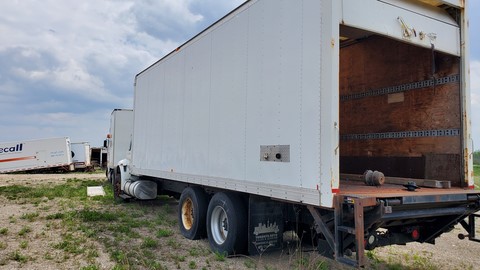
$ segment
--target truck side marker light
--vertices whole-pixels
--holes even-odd
[[[414,229],[411,234],[413,240],[418,240],[420,238],[420,234],[418,230],[416,229]]]

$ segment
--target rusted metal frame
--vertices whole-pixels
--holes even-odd
[[[480,215],[476,214],[471,214],[469,217],[469,223],[470,227],[469,238],[470,241],[480,242],[480,239],[476,238],[475,235],[475,219],[476,217],[480,217]]]
[[[468,234],[468,238],[470,241],[479,242],[480,242],[480,239],[477,239],[475,229],[476,229],[475,220],[476,217],[480,217],[480,215],[478,214],[472,214],[468,216],[468,224],[463,218],[460,222],[460,223],[465,230],[466,230]]]
[[[364,230],[364,204],[363,199],[356,199],[354,203],[354,216],[355,228],[356,250],[356,256],[357,262],[360,267],[365,265],[365,253]]]
[[[322,233],[329,245],[332,251],[335,251],[335,240],[334,236],[328,227],[322,216],[319,213],[317,209],[310,205],[306,207],[308,208],[308,209],[312,215],[317,225],[316,228],[317,233]]]
[[[364,236],[365,232],[364,215],[364,207],[377,205],[375,198],[368,197],[362,198],[356,198],[347,196],[347,203],[345,203],[345,196],[338,196],[336,201],[335,208],[335,256],[336,260],[348,264],[358,267],[365,266],[365,247]],[[344,257],[344,233],[354,235],[355,240],[354,240],[356,248],[356,261]],[[354,209],[354,229],[343,225],[344,218],[343,213],[343,204],[349,205],[353,205]]]
[[[344,196],[337,196],[335,202],[334,201],[335,207],[334,223],[335,231],[335,248],[334,252],[335,256],[335,260],[349,265],[356,266],[357,262],[344,257],[344,246],[343,248],[344,242],[344,238],[343,236],[344,232],[339,229],[343,224],[343,208]]]

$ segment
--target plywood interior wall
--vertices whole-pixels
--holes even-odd
[[[400,93],[371,96],[340,101],[340,135],[344,135],[410,131],[461,129],[459,82],[454,82],[405,91]],[[340,59],[340,97],[383,88],[459,74],[459,58],[443,54],[379,36],[373,36],[341,48]],[[460,183],[460,160],[461,148],[460,135],[453,136],[385,139],[340,139],[341,172],[360,173],[367,169],[382,169],[386,175],[405,177],[426,178],[452,181],[454,185]]]

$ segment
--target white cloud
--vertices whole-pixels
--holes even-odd
[[[21,138],[25,139],[58,136],[85,136],[77,140],[88,140],[100,144],[108,127],[108,119],[113,108],[131,108],[133,103],[133,81],[136,74],[170,51],[243,1],[239,0],[228,1],[200,0],[110,0],[98,1],[94,0],[74,1],[48,0],[41,1],[29,0],[20,1],[3,1],[0,19],[0,113],[0,125],[9,125],[10,133],[0,133],[0,141]]]

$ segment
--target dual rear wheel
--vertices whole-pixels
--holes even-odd
[[[238,194],[229,192],[221,192],[214,194],[209,201],[208,196],[201,187],[187,187],[182,193],[179,203],[179,214],[178,218],[179,222],[180,230],[183,236],[189,239],[197,239],[202,238],[207,235],[212,250],[221,253],[225,253],[229,255],[246,252],[247,246],[247,211],[244,203]]]

